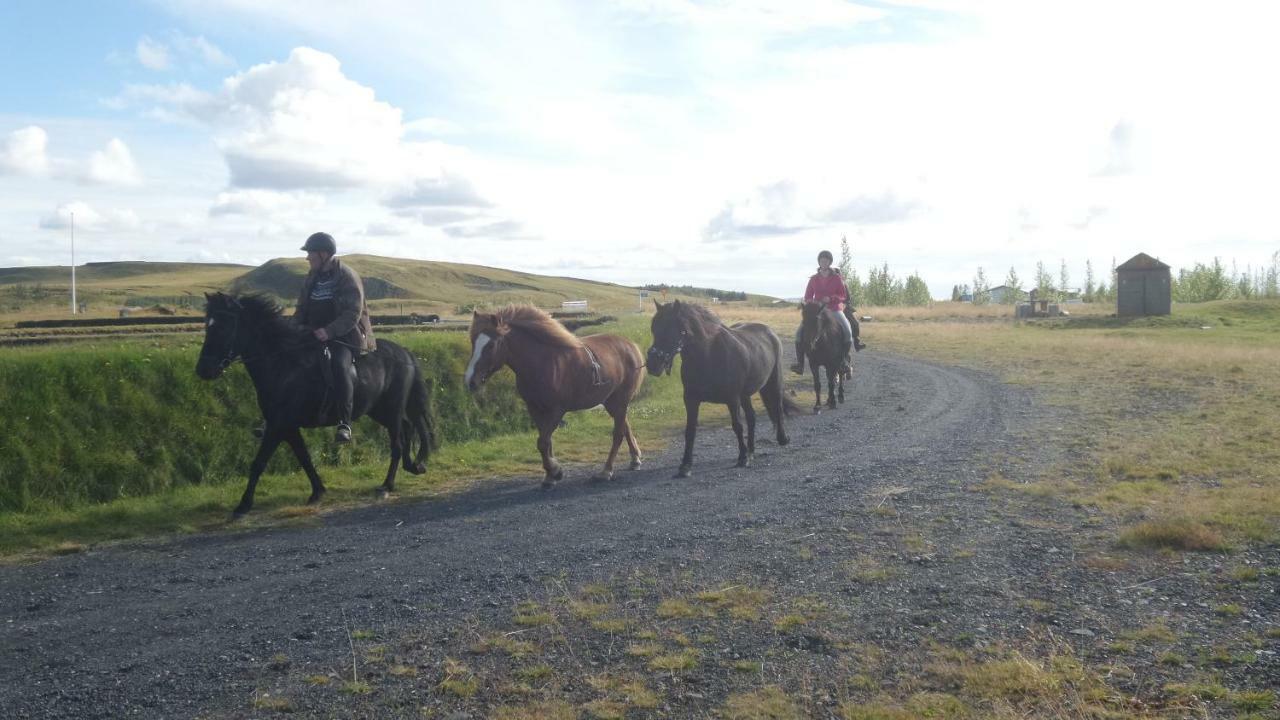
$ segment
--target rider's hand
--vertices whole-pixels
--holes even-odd
[[[830,297],[828,296],[823,296],[819,299],[824,305],[829,303],[830,301]]]
[[[326,342],[331,338],[325,329],[326,328],[319,328],[313,331],[314,337],[321,342]]]

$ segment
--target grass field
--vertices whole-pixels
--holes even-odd
[[[1177,307],[1171,317],[1122,321],[1104,314],[1110,308],[1084,307],[1071,319],[1013,323],[1008,306],[969,307],[943,303],[924,309],[863,308],[865,338],[874,348],[996,373],[1008,382],[1034,388],[1044,402],[1068,409],[1075,420],[1043,440],[1068,450],[1061,466],[1013,476],[993,475],[986,484],[989,491],[1028,493],[1047,500],[1093,505],[1117,517],[1125,528],[1116,542],[1167,549],[1217,549],[1280,538],[1280,302],[1227,302]],[[7,350],[5,358],[58,365],[66,375],[50,381],[59,387],[94,386],[98,363],[118,362],[120,374],[155,381],[154,393],[134,393],[123,417],[86,405],[82,416],[55,406],[42,432],[13,451],[19,462],[35,462],[42,436],[72,433],[71,426],[119,451],[114,462],[103,462],[85,442],[67,451],[100,477],[123,473],[121,481],[100,483],[105,492],[26,488],[27,496],[6,498],[10,511],[0,513],[0,552],[8,554],[76,547],[105,540],[221,526],[243,487],[243,470],[254,445],[247,432],[256,417],[247,380],[239,368],[219,382],[200,387],[191,372],[195,339],[117,341],[66,357],[51,349]],[[446,408],[446,444],[423,478],[401,476],[401,498],[431,496],[465,485],[472,478],[510,473],[536,478],[541,471],[531,431],[484,423],[497,415],[523,423],[523,410],[512,398],[509,373],[503,373],[474,401],[446,383],[437,405]],[[177,483],[144,469],[170,467],[176,458],[146,453],[148,418],[165,405],[165,392],[205,393],[208,414],[220,421],[200,431],[185,429],[188,447],[202,447],[213,468],[207,482]],[[331,491],[324,509],[368,501],[384,470],[380,428],[362,423],[358,450],[338,452],[318,430],[310,436]],[[260,488],[255,523],[306,520],[314,511],[300,507],[308,487],[288,455],[281,452]],[[644,447],[666,442],[683,423],[678,379],[648,379],[632,417]],[[556,433],[557,455],[570,462],[599,463],[606,448],[609,422],[602,411],[573,413],[568,427]],[[795,310],[728,304],[717,308],[726,321],[764,321],[788,336],[797,321]],[[464,337],[441,340],[458,346],[431,360],[438,373],[460,375],[466,352]],[[589,332],[618,331],[648,346],[647,316],[632,315]],[[9,401],[37,405],[50,387],[7,376],[4,384],[16,388]],[[407,333],[400,339],[424,357],[431,340]],[[724,422],[724,410],[708,407],[703,422]],[[6,412],[5,423],[30,421]]]

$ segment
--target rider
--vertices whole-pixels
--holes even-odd
[[[819,270],[809,279],[804,296],[804,303],[819,302],[825,306],[825,310],[838,321],[842,336],[840,373],[847,374],[850,370],[850,347],[859,351],[864,348],[853,328],[852,319],[847,312],[848,292],[843,278],[837,269],[832,267],[833,255],[829,250],[822,250],[818,256]],[[791,367],[795,373],[803,373],[803,339],[797,336],[798,362]]]
[[[340,262],[336,256],[336,243],[332,236],[321,231],[310,235],[301,249],[306,252],[310,270],[304,281],[293,318],[301,325],[311,330],[317,340],[324,343],[330,357],[334,391],[339,412],[339,421],[335,438],[338,443],[350,443],[354,384],[353,352],[361,355],[376,349],[362,281],[354,270]]]

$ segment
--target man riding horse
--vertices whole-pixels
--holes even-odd
[[[841,330],[842,339],[841,354],[842,361],[840,373],[846,376],[850,371],[851,349],[860,351],[866,346],[860,341],[856,318],[852,317],[847,288],[844,279],[836,269],[832,267],[833,255],[829,250],[822,250],[818,256],[819,269],[809,279],[804,296],[804,303],[820,303],[825,306],[825,312],[829,313],[836,321]],[[798,374],[803,374],[804,351],[804,339],[798,334],[796,338],[797,362],[791,369]]]
[[[336,257],[336,243],[332,236],[322,231],[310,235],[301,249],[306,252],[310,270],[304,281],[293,317],[298,324],[309,329],[317,340],[324,344],[324,352],[329,358],[332,382],[332,400],[336,406],[339,418],[335,439],[338,443],[350,443],[352,438],[351,426],[355,373],[354,358],[376,349],[362,281],[358,274]]]

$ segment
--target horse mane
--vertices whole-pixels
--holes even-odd
[[[704,335],[724,327],[723,321],[713,313],[702,305],[682,302],[678,306],[683,312],[684,317],[697,323]]]
[[[577,349],[582,346],[581,340],[543,310],[528,304],[512,304],[495,313],[499,319],[512,327],[518,328],[527,332],[543,343],[554,346]]]
[[[294,349],[304,345],[305,335],[291,317],[285,317],[283,307],[270,296],[256,293],[239,296],[219,293],[215,297],[222,296],[224,304],[239,304],[241,315],[250,324],[257,328],[261,334],[263,341],[271,345]]]

